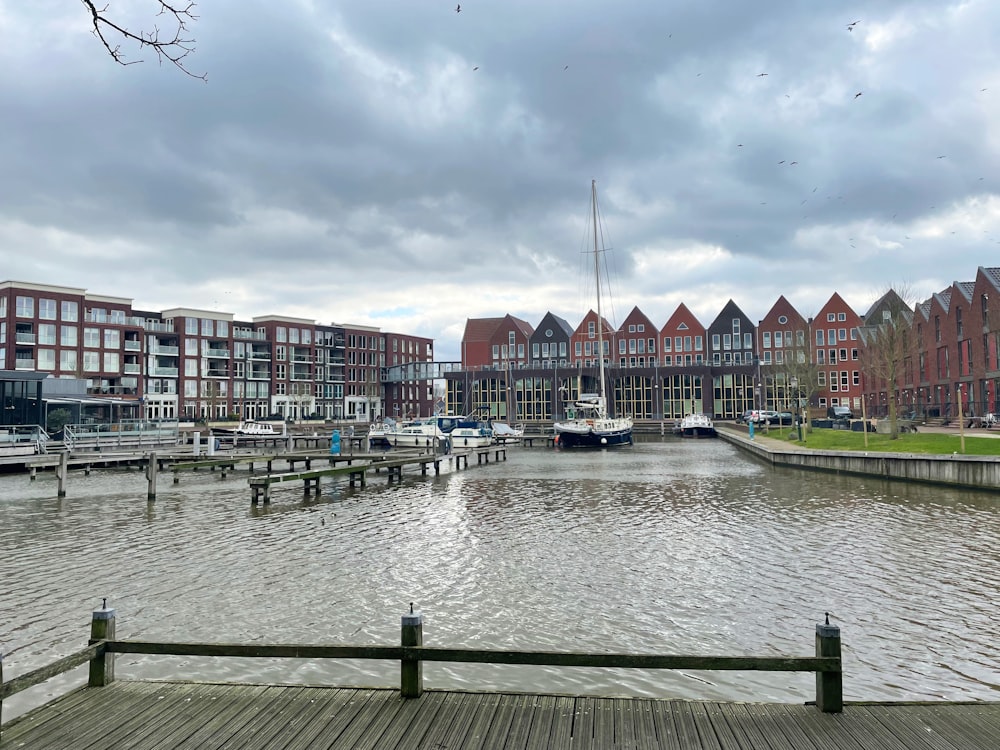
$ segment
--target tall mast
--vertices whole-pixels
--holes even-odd
[[[597,317],[599,360],[599,372],[600,394],[602,401],[601,408],[602,412],[606,412],[606,398],[605,369],[603,357],[603,318],[601,302],[601,284],[599,260],[596,181],[592,179],[592,204],[594,239],[594,258],[595,278],[597,294]]]

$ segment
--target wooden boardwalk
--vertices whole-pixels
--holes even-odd
[[[107,686],[82,688],[4,725],[0,747],[31,749],[188,748],[226,748],[278,750],[388,748],[544,750],[620,748],[686,750],[709,748],[716,750],[995,750],[1000,744],[1000,704],[846,704],[842,714],[822,713],[811,705],[699,702],[657,699],[426,691],[420,699],[401,699],[399,690],[129,681],[118,680]]]

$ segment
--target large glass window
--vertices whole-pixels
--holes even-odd
[[[76,350],[70,350],[64,349],[60,351],[60,365],[59,369],[64,372],[75,373],[78,365],[77,354]]]
[[[201,319],[201,332],[203,336],[214,336],[214,321],[211,319]]]
[[[100,329],[96,328],[86,327],[84,329],[84,346],[89,347],[96,348],[100,346]]]
[[[288,343],[295,344],[299,344],[299,329],[293,327],[288,330],[289,335],[288,339]]]
[[[189,335],[197,335],[199,332],[199,321],[197,318],[187,317],[185,320],[185,333]]]
[[[60,345],[66,347],[75,347],[78,343],[78,328],[75,326],[62,325],[60,331]]]
[[[220,337],[228,337],[229,333],[229,325],[228,321],[222,320],[218,320],[216,323],[216,335]]]
[[[115,373],[120,372],[120,355],[116,352],[104,352],[104,371],[108,373]]]
[[[93,351],[83,351],[83,368],[85,372],[99,372],[99,352]]]
[[[104,349],[121,349],[120,338],[120,330],[116,329],[104,329]]]
[[[40,319],[51,320],[56,320],[56,299],[44,299],[39,299],[38,310],[38,316]]]
[[[39,324],[37,334],[38,336],[37,343],[41,345],[50,345],[54,346],[56,343],[56,324]]]
[[[55,350],[42,348],[36,350],[37,358],[37,369],[43,371],[51,371],[55,370]]]
[[[15,312],[17,317],[25,317],[29,318],[34,317],[34,297],[18,296],[16,298]]]
[[[61,301],[61,320],[68,322],[74,322],[78,321],[78,303],[75,301]]]

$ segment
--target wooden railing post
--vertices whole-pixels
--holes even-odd
[[[816,705],[821,711],[831,713],[840,713],[843,709],[843,695],[842,670],[834,672],[816,672]],[[841,643],[839,626],[829,624],[829,616],[827,612],[825,623],[816,625],[815,649],[817,657],[834,657],[840,660],[841,656]]]
[[[151,502],[156,500],[157,473],[159,467],[156,452],[154,451],[148,454],[146,468],[146,476],[148,484],[147,491],[147,500]]]
[[[423,691],[422,680],[422,661],[414,659],[408,659],[404,657],[401,662],[401,698],[417,698],[421,696]],[[401,646],[405,647],[422,646],[422,612],[413,612],[413,604],[410,603],[410,612],[402,616],[401,627]]]
[[[91,635],[90,643],[105,640],[115,640],[115,612],[114,608],[108,608],[104,598],[101,609],[92,612]],[[90,661],[88,685],[93,687],[107,685],[114,681],[114,654],[103,652]]]

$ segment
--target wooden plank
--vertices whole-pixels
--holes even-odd
[[[315,747],[326,747],[337,750],[351,750],[363,735],[372,720],[385,704],[386,700],[395,697],[394,691],[372,690],[358,690],[356,695],[334,719],[329,729],[324,729],[310,745],[301,745],[300,740],[294,745],[288,746],[288,750],[310,750]]]
[[[607,700],[603,698],[595,701],[594,712],[594,728],[593,741],[596,748],[610,747],[614,745],[615,738],[614,719],[612,707]]]
[[[571,746],[576,706],[574,697],[569,696],[557,696],[555,701],[552,724],[549,737],[550,746],[554,748],[566,748]]]
[[[634,702],[633,717],[635,728],[636,746],[637,750],[655,750],[661,746],[657,740],[656,729],[653,719],[652,700],[648,699],[639,699]]]
[[[531,720],[525,746],[530,750],[549,750],[549,739],[554,718],[555,708],[555,697],[550,695],[537,695],[531,697],[529,704],[531,710]]]
[[[589,750],[596,748],[594,735],[596,706],[597,699],[590,697],[577,697],[575,708],[572,736],[574,749]]]
[[[800,729],[783,705],[750,703],[745,705],[750,721],[760,728],[771,743],[776,747],[782,746],[777,743],[786,743],[796,750],[809,750],[817,747],[806,733]],[[819,712],[814,706],[808,706],[811,711]]]
[[[466,748],[465,741],[471,727],[474,723],[481,704],[485,696],[481,693],[466,693],[464,697],[460,709],[456,711],[441,739],[440,744],[447,748],[455,747]]]
[[[410,748],[418,746],[422,738],[436,720],[438,712],[446,699],[446,692],[427,691],[420,699],[405,699],[405,704],[397,715],[394,724],[389,726],[373,747],[382,748]]]
[[[507,739],[511,734],[511,728],[517,713],[520,696],[509,694],[499,694],[491,722],[481,737],[479,747],[486,749],[503,748]]]
[[[695,702],[687,701],[675,701],[671,704],[673,709],[677,726],[680,734],[682,747],[689,747],[706,748],[710,750],[722,750],[713,730],[704,713],[696,709]]]
[[[178,749],[191,748],[195,750],[203,750],[214,738],[229,737],[245,724],[249,716],[249,707],[255,704],[267,689],[265,685],[244,685],[240,686],[229,686],[225,692],[208,700],[212,704],[208,709],[208,719],[197,726],[197,721],[195,731],[172,746]]]
[[[295,689],[279,686],[267,686],[265,690],[245,712],[245,721],[239,726],[233,725],[232,730],[228,736],[221,732],[207,740],[203,746],[204,750],[214,750],[227,747],[249,748],[251,739],[258,735],[267,723],[274,721],[274,717],[283,715],[296,694]]]
[[[851,706],[849,721],[842,723],[843,727],[861,747],[875,746],[889,750],[933,750],[934,746],[926,742],[924,737],[908,731],[900,713],[893,714],[892,721],[885,723],[879,721],[866,706]]]
[[[378,710],[373,713],[370,722],[364,728],[362,733],[355,738],[351,738],[351,750],[368,750],[372,748],[383,748],[380,739],[396,722],[407,723],[412,716],[412,712],[420,708],[413,705],[419,703],[419,699],[404,699],[395,691],[380,691],[372,699],[372,704],[378,704]]]
[[[774,750],[798,750],[785,738],[784,734],[773,730],[773,720],[768,714],[762,714],[755,719],[751,717],[744,704],[736,703],[718,703],[719,715],[727,722],[730,732],[737,738],[740,747],[765,747]],[[769,732],[762,725],[772,727]]]
[[[244,750],[269,750],[326,747],[328,743],[326,739],[316,739],[327,737],[332,741],[353,716],[368,699],[370,691],[361,691],[354,689],[321,689],[289,686],[283,689],[289,692],[291,698],[282,710],[268,719],[262,729],[254,734],[251,741],[244,744],[231,744],[227,746]],[[298,731],[286,732],[285,726],[291,726]]]
[[[949,749],[966,747],[965,743],[1000,736],[1000,727],[992,726],[985,722],[977,721],[975,706],[949,706],[945,707],[927,706],[865,706],[873,715],[884,723],[904,722],[928,740],[943,743],[941,746]],[[990,712],[995,716],[998,712],[994,710]]]
[[[511,709],[512,709],[511,720],[505,740],[501,739],[502,744],[495,745],[501,747],[505,750],[512,750],[518,748],[526,748],[533,718],[533,713],[536,702],[536,696],[524,694],[512,696]]]
[[[167,747],[172,748],[176,747],[212,717],[217,701],[235,686],[228,685],[209,684],[195,686],[191,693],[181,699],[171,700],[172,696],[168,692],[164,702],[171,701],[168,705],[172,710],[153,728],[136,733],[127,739],[127,746],[132,750],[156,750]]]
[[[501,700],[501,696],[497,694],[481,695],[476,703],[475,714],[473,720],[468,727],[463,745],[463,750],[484,750],[492,746],[485,743],[487,735],[497,717],[497,710]]]
[[[449,729],[457,714],[462,710],[465,703],[469,698],[470,694],[462,693],[450,693],[447,698],[437,711],[434,722],[429,725],[420,742],[418,747],[451,747],[444,742]]]
[[[681,750],[681,734],[674,717],[673,700],[668,701],[664,700],[651,703],[653,723],[661,747],[670,750]]]
[[[777,708],[785,714],[785,726],[794,728],[808,739],[808,747],[814,747],[823,750],[865,750],[866,746],[858,742],[845,727],[843,714],[824,713],[814,706],[808,705],[795,706],[781,705]]]

